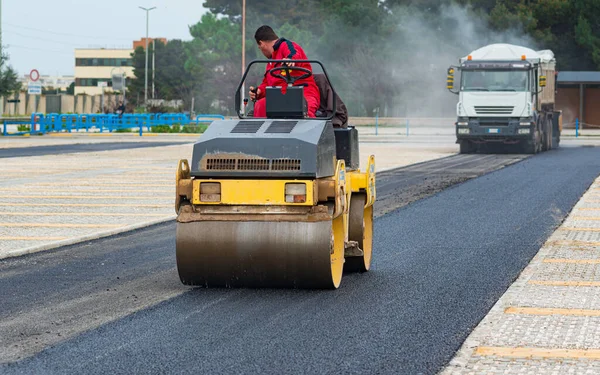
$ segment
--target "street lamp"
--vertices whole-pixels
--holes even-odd
[[[156,7],[149,8],[149,9],[139,6],[139,8],[145,11],[146,11],[146,27],[145,60],[145,100],[144,104],[146,105],[147,104],[148,96],[148,40],[149,18],[149,12],[154,9],[156,9]]]

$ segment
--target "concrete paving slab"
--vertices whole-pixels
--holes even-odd
[[[521,274],[469,336],[455,356],[441,374],[476,374],[480,373],[499,374],[541,374],[595,374],[600,372],[600,225],[598,205],[594,201],[600,187],[600,177],[592,185],[562,224],[548,240]]]
[[[198,135],[189,137],[189,142],[185,144],[144,148],[8,158],[3,158],[0,163],[0,258],[35,252],[122,232],[174,219],[174,178],[177,161],[184,158],[190,159],[193,144]],[[368,155],[375,154],[377,171],[423,162],[456,154],[458,150],[452,137],[414,137],[370,136],[366,135],[360,145],[361,167],[365,168]],[[79,135],[64,138],[34,137],[7,140],[1,139],[0,147],[35,147],[41,144],[67,145],[79,142],[104,142],[101,138]],[[110,138],[111,143],[116,140],[130,142],[134,139],[144,142],[151,138],[153,142],[171,141],[175,136],[166,134],[155,137],[137,137],[119,134]]]

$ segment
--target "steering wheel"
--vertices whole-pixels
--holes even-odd
[[[291,84],[293,85],[296,81],[310,77],[313,73],[308,69],[300,67],[293,66],[289,66],[285,65],[285,66],[276,67],[269,70],[268,72],[272,77],[283,79],[288,85]],[[305,74],[296,77],[291,75],[290,72],[295,70],[296,71],[304,72]],[[274,73],[281,70],[286,70],[286,76],[284,76],[279,73]]]

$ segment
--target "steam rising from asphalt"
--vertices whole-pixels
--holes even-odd
[[[396,32],[397,37],[389,43],[398,49],[398,58],[390,64],[395,73],[395,82],[400,88],[400,94],[393,105],[387,111],[387,116],[404,117],[455,117],[457,97],[446,89],[446,80],[447,68],[452,65],[457,65],[459,58],[466,56],[472,51],[489,44],[498,43],[507,43],[521,45],[535,50],[539,49],[532,39],[519,30],[510,30],[506,32],[492,31],[489,26],[469,9],[456,5],[444,6],[439,14],[412,11],[405,8],[398,8],[393,11],[400,16]],[[459,83],[459,76],[456,75],[455,88]]]

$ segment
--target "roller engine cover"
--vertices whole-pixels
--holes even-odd
[[[221,120],[213,122],[193,146],[192,164],[190,167],[192,176],[202,178],[318,178],[329,177],[335,175],[336,139],[331,121],[295,119],[245,119],[241,120]]]

